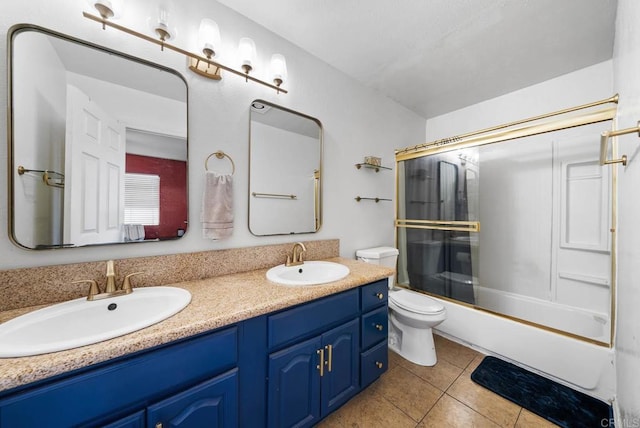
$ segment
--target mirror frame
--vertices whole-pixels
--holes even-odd
[[[182,238],[190,230],[189,217],[189,88],[187,81],[178,71],[150,61],[90,42],[33,24],[20,23],[10,27],[7,34],[7,125],[8,167],[8,235],[13,244],[24,249],[37,251],[67,248],[85,248],[89,246],[99,246],[169,241]],[[31,31],[38,32],[46,36],[51,36],[92,49],[127,60],[171,74],[181,80],[185,84],[186,146],[186,155],[187,159],[185,168],[186,216],[185,232],[180,236],[158,240],[110,242],[75,246],[69,245],[52,245],[46,248],[28,247],[19,242],[15,235],[15,223],[16,219],[14,202],[15,198],[15,187],[14,172],[17,167],[14,157],[14,119],[15,113],[13,107],[14,102],[13,85],[14,50],[13,43],[15,37],[24,31]]]
[[[305,114],[273,103],[262,99],[255,99],[251,101],[249,109],[249,132],[248,169],[249,173],[248,180],[248,206],[247,225],[251,234],[258,237],[267,236],[295,235],[316,233],[321,229],[323,222],[323,175],[324,145],[324,131],[323,126],[320,120],[314,117]],[[252,135],[251,131],[252,113],[252,105],[257,102],[288,113],[293,114],[312,121],[318,125],[319,129],[319,135],[318,139],[319,145],[319,164],[318,168],[319,174],[318,183],[318,201],[315,212],[316,228],[310,231],[290,233],[280,233],[258,234],[254,233],[251,228],[251,159]]]

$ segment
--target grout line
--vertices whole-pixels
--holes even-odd
[[[488,416],[475,409],[471,407],[465,403],[459,400],[455,397],[451,395],[447,394],[445,395],[447,395],[451,398],[469,409],[473,412],[479,415],[485,419],[493,423],[498,426],[502,426],[500,423],[492,419]],[[517,422],[517,417],[516,419],[516,424]],[[515,423],[514,426],[515,428]]]

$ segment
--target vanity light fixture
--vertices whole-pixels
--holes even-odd
[[[274,83],[279,89],[282,84],[287,78],[287,68],[286,61],[285,57],[281,54],[273,54],[271,58],[270,65],[270,71],[273,78]]]
[[[189,69],[202,76],[215,80],[221,80],[221,69],[233,74],[244,77],[246,82],[250,80],[273,89],[280,93],[289,93],[280,86],[286,79],[286,64],[284,76],[281,73],[280,81],[274,80],[274,84],[255,77],[250,74],[254,67],[256,56],[255,43],[249,38],[242,38],[239,49],[242,66],[242,71],[222,64],[212,59],[216,54],[220,44],[219,29],[213,20],[206,19],[201,22],[199,36],[199,48],[203,54],[194,53],[168,43],[165,41],[175,37],[175,29],[169,26],[169,10],[165,7],[159,8],[158,20],[152,27],[158,38],[155,38],[115,23],[110,20],[115,14],[112,3],[119,0],[88,0],[89,4],[99,12],[98,16],[83,11],[83,17],[100,23],[105,30],[107,26],[160,46],[161,50],[168,49],[186,56],[190,60]]]
[[[161,42],[161,50],[164,50],[164,43],[168,40],[172,39],[175,35],[175,30],[170,29],[169,24],[169,19],[170,13],[167,7],[161,5],[158,9],[158,16],[157,20],[153,25],[153,30],[160,40]]]
[[[122,10],[121,0],[86,0],[87,4],[91,7],[95,8],[102,18],[104,20],[117,18],[119,14]],[[105,25],[103,23],[103,29],[105,29]]]
[[[217,23],[211,19],[207,18],[201,20],[198,37],[199,42],[199,46],[202,50],[203,53],[209,60],[217,55],[221,42],[220,32]]]
[[[210,60],[220,52],[221,40],[219,28],[216,22],[208,18],[201,19],[198,35],[198,49],[201,50],[208,61],[202,62],[198,59],[190,58],[189,69],[198,74],[204,77],[215,80],[221,80],[220,70],[222,69]]]
[[[247,78],[252,69],[255,62],[256,54],[256,47],[254,42],[251,38],[244,37],[240,39],[238,48],[241,67],[245,74],[245,78]]]

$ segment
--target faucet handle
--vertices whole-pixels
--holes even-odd
[[[89,290],[87,298],[87,300],[94,300],[94,296],[100,294],[100,289],[99,289],[97,281],[90,279],[86,279],[88,280],[80,280],[71,282],[74,284],[79,283],[87,283],[87,282],[91,284]]]
[[[146,273],[144,272],[135,272],[129,274],[125,276],[122,287],[122,291],[129,293],[133,291],[132,288],[133,288],[131,284],[130,277],[137,275]]]

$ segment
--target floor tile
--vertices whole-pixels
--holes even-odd
[[[440,358],[435,366],[421,366],[406,360],[400,359],[399,364],[416,375],[429,382],[442,391],[446,391],[451,386],[458,376],[462,375],[463,369],[454,365],[446,360]]]
[[[471,373],[474,371],[486,356],[487,355],[482,354],[478,354],[469,364],[465,370]]]
[[[401,364],[404,359],[401,357],[396,353],[390,350],[388,352],[388,365],[389,369],[392,369]]]
[[[557,425],[523,408],[516,423],[515,428],[550,428],[557,427]]]
[[[447,391],[449,395],[495,422],[499,425],[505,427],[514,427],[521,409],[519,406],[507,400],[485,388],[475,383],[471,380],[469,371],[465,371],[454,383]]]
[[[434,407],[426,416],[418,426],[420,428],[440,428],[444,427],[451,428],[475,427],[482,428],[499,428],[499,426],[479,413],[470,408],[446,394],[437,402]]]
[[[348,402],[329,418],[321,422],[317,427],[324,428],[344,427],[347,428],[413,428],[417,425],[414,420],[379,394],[369,387]]]
[[[480,353],[470,348],[455,342],[434,333],[434,339],[437,356],[439,360],[443,359],[458,367],[465,369]]]
[[[443,393],[433,385],[401,366],[397,366],[386,373],[372,386],[372,390],[385,398],[417,422],[421,420],[433,406]]]

